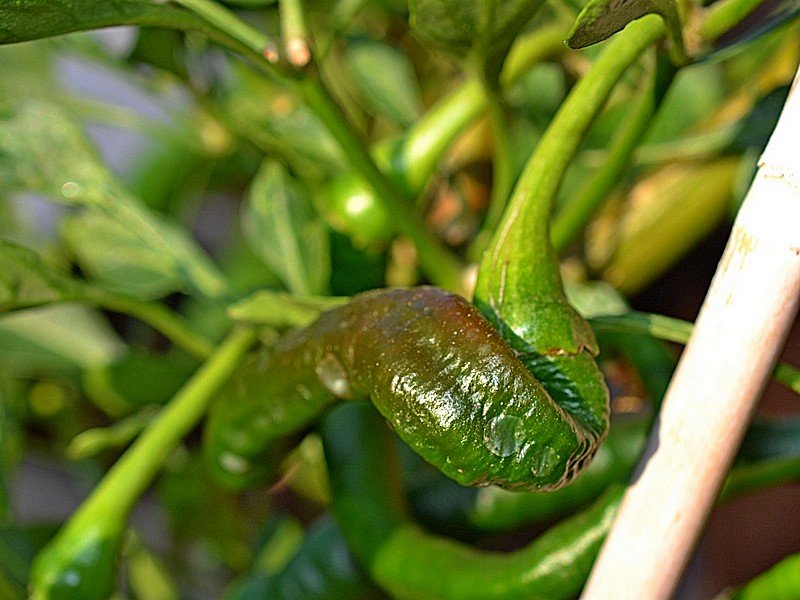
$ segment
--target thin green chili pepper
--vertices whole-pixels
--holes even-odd
[[[333,512],[355,556],[365,565],[376,582],[394,598],[413,600],[544,599],[555,600],[574,596],[581,588],[601,543],[609,528],[621,496],[621,490],[611,491],[590,509],[553,528],[530,545],[514,553],[504,554],[477,551],[463,544],[424,532],[409,522],[399,501],[400,495],[392,437],[370,406],[349,404],[329,413],[323,422],[322,431],[333,491]]]
[[[30,586],[32,600],[67,600],[104,600],[111,595],[117,571],[117,557],[130,512],[176,444],[201,418],[211,397],[228,378],[242,356],[253,343],[256,334],[249,328],[233,332],[219,348],[188,382],[107,474],[90,496],[59,531],[55,537],[37,556],[32,569]]]

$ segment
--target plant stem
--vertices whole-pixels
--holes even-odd
[[[178,314],[160,304],[148,302],[131,297],[120,295],[96,288],[85,288],[88,303],[99,308],[132,316],[148,324],[176,345],[197,358],[204,359],[210,356],[214,350],[214,344],[203,336],[191,330],[188,323]]]
[[[583,228],[602,203],[630,162],[635,149],[645,133],[669,86],[676,71],[672,64],[656,58],[661,64],[655,66],[648,85],[642,92],[626,119],[610,143],[603,165],[597,168],[576,194],[568,199],[559,209],[552,223],[551,239],[557,251],[563,250]]]
[[[470,79],[431,108],[414,124],[403,138],[399,148],[392,142],[388,143],[391,153],[386,162],[393,172],[402,175],[401,184],[410,191],[420,190],[424,185],[453,139],[468,124],[476,119],[486,107],[487,99],[478,81]],[[500,76],[501,87],[506,88],[514,83],[535,64],[564,50],[563,37],[567,26],[561,23],[544,27],[519,38],[511,49]],[[386,151],[380,145],[375,154],[379,156]]]
[[[773,376],[779,383],[799,394],[800,394],[800,369],[795,368],[785,363],[781,362],[776,367]]]
[[[795,456],[762,460],[752,463],[739,464],[734,467],[726,480],[716,503],[721,503],[728,499],[745,495],[751,492],[797,480],[800,473],[800,457]]]
[[[707,42],[713,42],[737,25],[763,2],[763,0],[724,0],[713,5],[709,10],[700,28],[699,33],[703,40]]]
[[[615,522],[584,591],[584,598],[665,598],[672,595],[735,454],[800,304],[800,193],[800,156],[796,151],[796,133],[800,128],[799,70],[776,127],[761,158],[758,172],[739,211],[728,243],[665,398],[645,452],[635,472]],[[625,564],[625,576],[621,578],[621,564]]]
[[[251,51],[272,63],[278,62],[277,44],[264,34],[240,19],[236,15],[213,0],[171,0],[176,4],[183,6],[201,17],[211,25],[242,44]]]
[[[689,341],[694,325],[690,322],[662,315],[632,311],[625,314],[593,317],[589,318],[590,323],[597,331],[619,332],[632,334],[645,334],[661,340],[681,344],[685,344]],[[777,364],[772,375],[775,380],[794,392],[800,394],[800,370],[786,363],[781,362]]]
[[[309,61],[311,56],[307,41],[308,37],[300,0],[282,0],[279,4],[281,27],[281,34],[285,51],[290,64],[298,68],[304,67]]]
[[[510,131],[503,100],[502,93],[496,81],[491,81],[483,73],[479,78],[487,107],[494,141],[492,163],[492,185],[488,208],[483,226],[476,239],[477,250],[488,243],[488,239],[499,224],[514,183],[513,176],[513,149]]]
[[[555,250],[550,242],[550,219],[554,202],[565,172],[590,124],[603,107],[616,83],[647,47],[664,36],[665,26],[659,16],[649,15],[631,24],[611,41],[589,71],[570,92],[527,163],[517,183],[501,224],[481,262],[475,294],[476,302],[497,326],[509,326],[515,333],[529,330],[533,316],[526,308],[534,298],[565,298]],[[547,336],[538,342],[543,347],[555,348],[580,347],[587,342],[575,328],[580,325],[568,314],[566,300],[561,317],[561,333],[574,338],[571,344],[563,335],[554,333],[557,327],[551,319]]]
[[[362,142],[355,134],[336,103],[318,77],[309,75],[299,82],[299,88],[308,105],[322,121],[339,144],[352,168],[365,179],[396,223],[399,230],[413,241],[417,249],[421,266],[434,283],[447,289],[458,291],[463,288],[463,265],[455,255],[444,247],[440,241],[426,226],[413,210],[412,204],[396,184],[380,171]]]
[[[239,364],[241,359],[257,338],[256,332],[251,327],[234,330],[208,360],[188,381],[152,423],[116,463],[72,519],[77,520],[98,510],[112,510],[116,512],[129,512],[139,497],[150,484],[155,475],[178,442],[195,426],[205,413],[209,402]]]
[[[790,599],[797,597],[797,591],[800,587],[800,553],[795,553],[783,559],[768,570],[762,573],[738,590],[729,595],[723,596],[732,600]]]
[[[228,337],[181,389],[107,473],[88,498],[37,556],[31,570],[31,597],[37,600],[56,597],[82,597],[93,598],[108,597],[113,589],[117,573],[117,557],[122,544],[127,521],[131,511],[177,444],[203,417],[212,398],[229,378],[257,337],[254,329],[242,328],[234,331]]]

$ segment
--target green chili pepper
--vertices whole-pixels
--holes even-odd
[[[500,555],[476,550],[457,542],[426,533],[408,522],[401,501],[402,497],[391,435],[374,412],[366,405],[349,404],[326,415],[321,428],[331,482],[333,500],[332,509],[353,552],[378,584],[394,598],[420,600],[445,600],[537,598],[571,598],[580,590],[609,527],[621,495],[619,488],[613,485],[592,507],[551,529],[530,545],[516,552]],[[724,501],[754,490],[797,478],[800,473],[799,457],[776,456],[754,463],[736,465],[719,500]],[[797,561],[781,566],[790,577],[796,577]],[[521,497],[546,498],[555,494],[515,494]],[[776,593],[765,598],[795,598]],[[644,426],[636,435],[643,441]],[[772,577],[769,586],[775,586],[779,579]],[[794,588],[774,587],[784,592]],[[752,438],[750,443],[758,445],[758,438]]]
[[[661,23],[646,17],[612,42],[589,73],[573,90],[525,169],[503,222],[480,268],[476,302],[495,330],[466,301],[433,289],[363,294],[347,305],[325,313],[314,325],[286,337],[272,351],[264,350],[254,355],[240,372],[230,397],[214,404],[207,436],[214,468],[237,486],[252,483],[257,463],[275,452],[272,447],[280,438],[311,423],[333,400],[370,398],[412,449],[460,483],[531,489],[557,489],[587,466],[606,434],[608,423],[608,390],[594,359],[598,347],[591,329],[566,300],[549,234],[549,219],[559,182],[581,137],[628,66],[665,31]]]
[[[333,490],[333,511],[354,554],[365,565],[376,582],[394,598],[411,600],[528,599],[546,598],[550,600],[572,597],[580,590],[602,541],[609,528],[621,496],[619,489],[610,492],[588,510],[553,528],[530,545],[509,555],[478,551],[448,539],[425,533],[407,520],[399,501],[400,493],[391,436],[371,407],[351,403],[332,412],[323,421],[322,432]]]
[[[272,350],[263,349],[251,355],[238,372],[228,393],[213,405],[206,436],[214,468],[230,482],[247,485],[283,437],[305,427],[336,399],[370,399],[412,449],[464,486],[494,484],[509,488],[555,490],[587,465],[605,428],[607,417],[607,389],[590,356],[558,369],[545,356],[534,366],[546,376],[544,385],[537,381],[504,340],[472,306],[458,296],[433,288],[370,292],[356,296],[347,305],[325,312],[313,325],[285,336]],[[545,388],[552,381],[561,387],[555,398]]]
[[[127,519],[137,500],[146,489],[164,461],[180,440],[201,418],[211,397],[228,378],[234,367],[253,342],[255,335],[250,329],[234,331],[186,384],[107,474],[89,497],[37,556],[32,568],[30,581],[31,597],[35,600],[103,600],[112,594],[117,573],[117,556],[126,527]]]

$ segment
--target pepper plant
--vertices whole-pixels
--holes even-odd
[[[451,599],[572,598],[579,593],[610,525],[674,366],[675,355],[663,341],[685,343],[691,323],[630,310],[626,299],[657,277],[736,208],[777,117],[797,60],[796,4],[722,0],[708,6],[671,0],[573,2],[449,0],[234,0],[1,1],[0,10],[0,254],[0,438],[0,596],[39,598],[364,598]],[[719,500],[800,477],[800,422],[755,420]],[[16,518],[15,474],[35,455],[46,455],[92,488],[85,500],[55,528],[34,528]],[[173,540],[158,552],[130,520],[143,496],[164,514]],[[481,549],[480,538],[533,522],[544,532],[519,549],[502,553]],[[786,572],[798,578],[794,557],[731,595],[780,598]],[[75,64],[116,81],[137,103],[79,90],[84,76]],[[120,166],[95,147],[123,131],[136,136],[135,157]],[[781,363],[773,376],[800,392],[800,373]],[[87,31],[119,25],[134,27],[97,36]],[[107,44],[125,34],[122,50]]]

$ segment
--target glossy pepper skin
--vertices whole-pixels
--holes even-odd
[[[285,336],[273,349],[261,349],[248,358],[225,395],[213,405],[206,433],[213,469],[234,486],[251,485],[263,463],[276,454],[275,445],[285,436],[305,427],[336,399],[370,399],[399,435],[418,454],[463,485],[496,485],[512,489],[555,489],[567,483],[588,464],[605,435],[608,424],[608,397],[604,381],[590,353],[558,357],[516,354],[476,308],[458,296],[434,287],[368,292],[355,297],[348,304],[322,314],[313,325]]]

